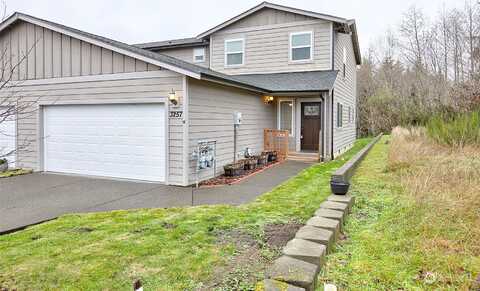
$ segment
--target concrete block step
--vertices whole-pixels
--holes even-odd
[[[287,283],[275,280],[269,279],[267,279],[257,286],[256,290],[269,291],[303,291],[306,289],[304,288],[298,287]]]
[[[340,229],[340,223],[338,220],[326,218],[324,217],[314,216],[307,221],[306,225],[323,229],[329,230],[333,232],[335,236],[335,240],[339,239]]]
[[[273,263],[267,270],[266,274],[268,279],[284,282],[295,286],[303,288],[307,291],[314,291],[315,289],[318,273],[318,266],[298,259],[286,256],[282,256],[273,262]]]
[[[345,213],[341,211],[323,208],[319,208],[315,213],[316,216],[332,219],[338,220],[340,223],[340,225],[343,225],[345,214]]]
[[[315,227],[311,226],[304,226],[297,231],[295,238],[309,241],[320,244],[326,246],[328,253],[332,250],[334,242],[335,236],[334,232],[328,230]]]
[[[329,201],[343,203],[347,204],[349,208],[350,213],[355,201],[355,199],[353,196],[349,195],[339,195],[331,194],[327,199],[327,201]]]
[[[321,202],[320,208],[324,208],[329,209],[342,211],[347,213],[349,210],[348,204],[344,203],[329,201],[328,200],[322,203]]]
[[[319,271],[321,266],[325,263],[325,258],[327,247],[324,245],[316,243],[307,240],[295,238],[290,241],[287,244],[283,249],[282,252],[284,255],[304,261],[313,264],[317,266]]]

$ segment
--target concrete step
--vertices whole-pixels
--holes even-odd
[[[319,160],[319,158],[318,153],[302,152],[289,152],[288,155],[288,159],[291,160],[299,161],[314,162],[318,162]]]

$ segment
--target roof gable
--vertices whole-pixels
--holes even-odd
[[[21,13],[16,12],[0,24],[0,33],[10,27],[17,22],[22,21],[33,24],[76,39],[95,45],[104,49],[110,50],[116,53],[128,56],[145,62],[154,65],[182,74],[199,79],[200,75],[191,68],[191,65],[171,57],[155,53],[130,45],[117,41],[89,33],[76,29],[56,23]]]
[[[316,18],[304,15],[276,9],[271,8],[267,7],[263,7],[263,8],[231,24],[224,28],[231,29],[235,29],[256,26],[273,25],[278,24],[296,22],[301,21],[316,20]]]
[[[248,19],[248,17],[266,8],[287,13],[305,17],[312,19],[318,19],[340,23],[346,23],[349,21],[347,19],[330,15],[299,9],[276,4],[271,3],[267,2],[262,2],[262,3],[232,18],[220,24],[209,30],[204,32],[197,36],[197,38],[202,38],[241,21],[241,20]]]

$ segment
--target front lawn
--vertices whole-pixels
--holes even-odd
[[[32,227],[22,231],[0,237],[0,289],[35,290],[67,289],[72,290],[131,290],[133,281],[140,278],[146,290],[247,290],[253,287],[256,279],[262,278],[265,265],[278,255],[278,250],[291,236],[299,226],[309,218],[330,193],[329,186],[330,173],[344,163],[370,141],[363,138],[349,151],[337,160],[310,167],[272,191],[261,196],[252,203],[236,207],[223,205],[165,209],[137,210],[63,216],[56,220]]]
[[[329,256],[327,264],[320,278],[320,287],[325,282],[334,283],[342,290],[480,290],[480,171],[480,147],[453,148],[436,144],[430,140],[419,130],[412,131],[396,129],[392,138],[386,136],[375,146],[359,168],[353,179],[353,194],[356,198],[356,204],[345,228],[346,238],[337,248],[337,252]]]

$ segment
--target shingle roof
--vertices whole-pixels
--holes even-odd
[[[235,79],[263,88],[271,92],[311,92],[326,91],[332,89],[337,77],[338,71],[331,70],[327,71],[292,72],[286,73],[262,74],[239,75],[235,76]]]
[[[193,37],[191,38],[186,38],[169,40],[153,42],[146,43],[134,44],[134,46],[144,49],[165,49],[169,48],[186,47],[196,46],[207,45],[208,43],[206,40],[200,39]]]

